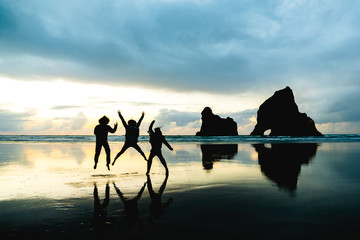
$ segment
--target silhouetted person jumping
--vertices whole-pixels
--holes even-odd
[[[147,160],[145,155],[141,149],[137,144],[139,135],[139,128],[142,121],[144,117],[145,112],[142,112],[142,115],[137,123],[136,122],[135,120],[129,120],[127,124],[120,112],[118,110],[118,114],[126,131],[125,138],[125,142],[121,150],[116,156],[112,164],[113,165],[114,165],[116,160],[130,147],[134,148],[143,156],[145,160]]]
[[[166,175],[170,174],[169,173],[166,162],[162,154],[161,149],[163,143],[172,151],[173,149],[166,140],[161,131],[159,127],[155,128],[155,133],[152,129],[153,125],[155,122],[155,120],[153,120],[150,125],[149,128],[148,133],[150,134],[150,138],[149,140],[151,144],[151,149],[149,159],[148,158],[147,170],[146,174],[148,175],[150,171],[152,163],[152,159],[157,155],[160,160],[160,161],[165,168],[166,170]]]
[[[100,124],[95,127],[94,129],[94,133],[96,137],[96,145],[94,161],[95,161],[94,169],[96,169],[98,161],[99,156],[101,151],[101,148],[104,147],[106,154],[107,167],[109,171],[110,169],[110,148],[108,142],[108,132],[113,133],[115,133],[117,129],[118,124],[116,122],[113,129],[108,125],[107,125],[109,122],[109,118],[105,116],[104,116],[98,120]]]

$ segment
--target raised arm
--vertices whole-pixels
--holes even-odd
[[[149,128],[148,133],[150,134],[154,133],[153,129],[152,129],[155,122],[155,120],[153,120],[150,125]]]
[[[114,128],[111,128],[109,125],[109,132],[111,133],[115,133],[117,129],[118,125],[118,123],[115,123]]]
[[[138,127],[140,127],[140,125],[144,117],[145,113],[143,112],[142,111],[142,115],[138,121],[137,126]]]
[[[125,128],[127,127],[127,124],[122,115],[120,111],[121,110],[118,110],[118,114],[120,119],[121,119],[122,123]]]

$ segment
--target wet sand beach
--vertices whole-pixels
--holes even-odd
[[[162,150],[170,171],[169,177],[156,157],[148,178],[145,174],[147,164],[133,148],[119,158],[109,172],[106,167],[105,153],[101,154],[97,170],[93,170],[94,142],[18,142],[2,141],[0,145],[0,230],[4,239],[17,239],[35,237],[54,239],[156,239],[277,239],[355,239],[359,237],[358,228],[360,213],[360,142],[265,143],[171,142],[174,151]],[[122,142],[110,142],[113,158],[122,146]],[[150,151],[148,142],[139,142],[140,146],[147,155]]]

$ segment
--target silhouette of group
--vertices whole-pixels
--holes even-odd
[[[163,143],[172,151],[173,149],[166,140],[161,131],[159,127],[155,128],[155,131],[152,129],[155,122],[155,119],[150,124],[148,132],[150,136],[150,140],[151,148],[150,152],[149,159],[147,159],[144,153],[138,144],[138,139],[140,131],[139,128],[142,121],[144,117],[145,113],[143,112],[138,122],[132,119],[126,122],[121,113],[118,109],[118,114],[125,129],[125,141],[123,147],[117,155],[112,163],[113,166],[117,159],[130,147],[135,148],[141,155],[147,163],[147,170],[146,174],[149,175],[151,167],[153,158],[157,155],[166,171],[166,176],[169,172],[165,159],[162,154],[161,149]],[[96,144],[94,161],[95,161],[94,169],[98,168],[97,167],[99,157],[102,147],[104,147],[106,154],[106,165],[109,171],[110,169],[110,148],[108,142],[108,133],[115,133],[117,129],[118,124],[116,123],[112,129],[108,124],[109,122],[109,117],[104,116],[99,119],[99,125],[95,126],[94,133],[96,137]]]
[[[138,206],[138,202],[141,198],[146,186],[148,190],[150,198],[149,211],[149,219],[152,223],[160,218],[165,212],[166,208],[168,208],[173,201],[172,196],[165,201],[164,202],[162,196],[165,190],[167,183],[168,175],[166,175],[157,193],[153,188],[150,176],[147,174],[147,180],[140,189],[136,196],[130,198],[126,196],[113,181],[113,186],[123,205],[123,211],[125,223],[129,227],[138,226],[141,233],[142,229],[142,224],[141,220]],[[101,204],[99,197],[98,190],[96,182],[94,185],[94,190],[93,194],[94,198],[94,224],[97,229],[103,229],[109,221],[107,211],[108,206],[110,202],[110,187],[108,181],[105,188],[105,197]]]

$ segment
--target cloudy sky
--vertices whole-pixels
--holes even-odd
[[[293,89],[300,112],[305,112],[314,119],[322,133],[360,133],[360,109],[358,105],[360,98],[360,3],[356,0],[341,1],[333,0],[134,0],[66,0],[58,1],[36,0],[0,0],[0,78],[1,84],[0,107],[0,134],[91,134],[98,119],[104,115],[109,116],[112,124],[119,120],[116,112],[119,108],[126,119],[138,119],[145,110],[143,131],[153,119],[157,119],[156,125],[162,125],[166,134],[194,134],[200,127],[200,111],[209,105],[215,113],[223,117],[231,116],[238,124],[240,134],[249,134],[254,127],[257,107],[277,90],[289,86]]]

